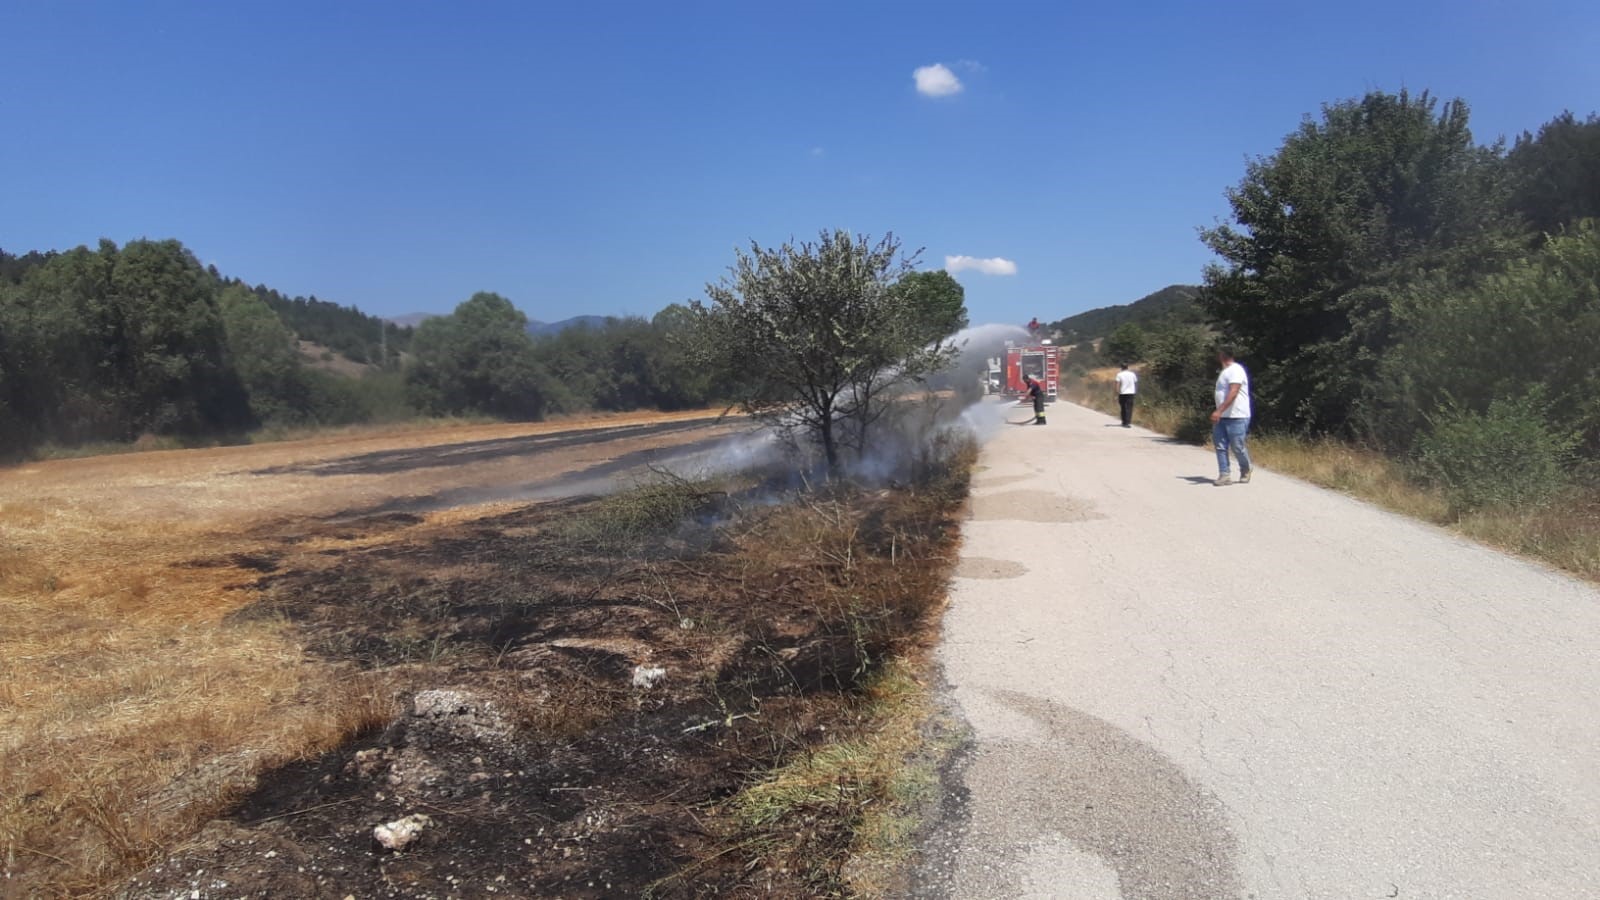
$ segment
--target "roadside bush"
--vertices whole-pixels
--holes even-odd
[[[1095,342],[1091,340],[1085,340],[1071,347],[1068,351],[1067,358],[1075,368],[1082,368],[1086,370],[1110,365],[1112,361],[1101,353]]]
[[[687,479],[665,472],[656,472],[654,479],[606,497],[591,510],[564,523],[559,535],[570,541],[602,548],[627,547],[637,551],[641,541],[667,534],[709,514],[727,500],[727,492],[711,482]]]
[[[1409,447],[1412,436],[1428,427],[1424,413],[1452,400],[1473,409],[1485,409],[1491,400],[1519,396],[1535,385],[1542,388],[1550,421],[1583,436],[1587,455],[1600,457],[1600,369],[1593,364],[1600,340],[1600,223],[1586,220],[1551,238],[1539,251],[1462,291],[1431,282],[1405,301],[1407,338],[1385,361],[1384,384],[1389,386],[1384,443],[1399,448]]]
[[[1148,347],[1149,337],[1141,326],[1134,322],[1128,322],[1118,327],[1103,343],[1103,355],[1117,365],[1138,363],[1144,360]]]
[[[1209,414],[1213,408],[1212,387],[1216,369],[1209,336],[1202,329],[1178,325],[1150,337],[1147,349],[1149,385],[1141,387],[1142,401],[1148,405],[1168,408],[1176,421],[1173,426],[1173,437],[1191,443],[1204,443],[1210,434]]]
[[[1527,508],[1542,505],[1568,482],[1563,471],[1576,442],[1572,436],[1556,432],[1546,422],[1542,394],[1537,391],[1522,400],[1493,400],[1485,413],[1454,406],[1431,418],[1431,427],[1418,442],[1417,468],[1422,476],[1445,490],[1456,515],[1485,507]]]

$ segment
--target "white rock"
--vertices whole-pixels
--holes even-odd
[[[632,684],[636,687],[644,689],[650,689],[666,677],[667,669],[660,667],[650,667],[639,665],[634,668],[632,676]]]
[[[469,741],[491,743],[501,742],[511,734],[512,728],[493,702],[466,691],[442,689],[420,691],[413,696],[411,714],[408,718],[411,735],[424,737],[424,744],[429,734],[442,734]]]
[[[373,831],[374,839],[385,848],[391,850],[401,850],[411,844],[421,835],[422,831],[434,823],[428,816],[420,814],[412,814],[397,820],[375,827]]]

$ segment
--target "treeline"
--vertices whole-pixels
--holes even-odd
[[[65,252],[0,256],[0,453],[13,458],[44,444],[70,445],[132,440],[148,434],[193,439],[236,436],[264,424],[341,424],[400,414],[401,386],[398,373],[361,379],[346,378],[308,366],[296,345],[296,333],[256,290],[202,267],[179,242],[169,241],[133,241],[120,248],[110,241]]]
[[[1576,480],[1593,480],[1600,449],[1600,205],[1600,119],[1563,114],[1507,144],[1475,142],[1464,101],[1437,102],[1431,95],[1375,93],[1330,105],[1287,136],[1276,153],[1249,163],[1243,180],[1228,192],[1232,221],[1201,233],[1220,261],[1208,268],[1199,302],[1219,338],[1235,344],[1251,372],[1255,414],[1260,427],[1354,440],[1411,460],[1420,474],[1445,487],[1460,508],[1538,502]],[[1179,341],[1164,337],[1138,353],[1180,367],[1194,363],[1171,359]]]
[[[310,297],[288,297],[264,285],[251,289],[300,339],[320,345],[353,361],[385,368],[394,367],[409,348],[412,329],[366,314],[355,308]]]
[[[497,293],[477,293],[448,315],[429,318],[419,325],[411,345],[413,358],[405,373],[407,400],[420,411],[438,414],[476,413],[511,419],[538,419],[550,412],[592,409],[618,411],[648,408],[671,410],[702,406],[724,395],[731,373],[693,358],[685,330],[693,325],[685,306],[670,306],[649,320],[634,317],[606,319],[599,327],[575,326],[549,336],[530,337],[527,317]]]
[[[552,412],[698,407],[728,394],[729,374],[692,361],[681,333],[690,324],[687,307],[671,306],[652,319],[622,318],[541,337],[530,337],[525,316],[495,294],[477,294],[448,315],[430,318],[414,331],[317,298],[291,298],[264,286],[252,287],[203,266],[177,241],[140,241],[59,252],[0,255],[0,457],[17,458],[42,447],[132,441],[147,435],[196,442],[241,440],[254,429],[393,421],[424,415],[475,415],[534,420]],[[339,374],[303,353],[298,341],[308,341],[367,365],[358,376]]]

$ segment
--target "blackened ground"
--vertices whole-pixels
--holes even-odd
[[[409,472],[430,468],[464,466],[500,459],[534,456],[551,450],[601,444],[625,438],[638,438],[706,431],[707,424],[702,421],[635,424],[446,444],[383,450],[318,461],[257,469],[252,475],[307,474],[322,476],[347,475],[382,475]]]
[[[963,481],[953,493],[861,492],[781,502],[674,482],[607,498],[530,505],[465,522],[379,516],[330,524],[314,540],[301,533],[253,559],[260,598],[237,615],[284,617],[303,634],[307,649],[337,663],[381,673],[393,683],[399,713],[390,725],[318,758],[268,772],[230,817],[212,824],[189,849],[142,873],[120,892],[124,897],[372,897],[820,896],[847,892],[839,874],[855,813],[841,809],[805,809],[756,831],[740,823],[728,800],[778,765],[852,731],[861,718],[854,691],[896,645],[924,624],[939,599]],[[399,852],[378,846],[373,828],[409,816],[428,817],[419,838]]]

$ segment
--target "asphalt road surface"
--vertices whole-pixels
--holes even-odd
[[[985,447],[940,654],[951,698],[972,729],[972,743],[952,773],[948,815],[928,841],[917,896],[1165,899],[1172,898],[1600,898],[1600,591],[1583,583],[1341,496],[1261,469],[1252,484],[1213,488],[1214,456],[1062,403],[1045,427],[1006,428]]]

